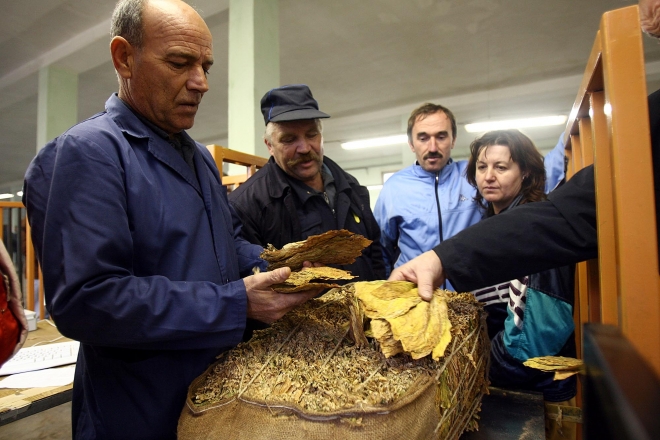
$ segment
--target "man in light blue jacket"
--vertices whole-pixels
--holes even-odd
[[[457,130],[455,117],[449,109],[437,104],[426,103],[413,111],[408,121],[407,131],[409,146],[416,156],[416,163],[392,175],[385,183],[376,203],[374,214],[381,230],[381,240],[386,268],[388,272],[436,246],[443,241],[479,221],[483,216],[474,200],[475,190],[467,181],[465,175],[466,161],[452,161],[451,152],[455,145]],[[561,140],[545,159],[547,182],[546,190],[552,189],[564,178],[564,146]],[[443,288],[455,290],[447,281]]]

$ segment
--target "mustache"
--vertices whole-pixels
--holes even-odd
[[[301,163],[310,161],[321,162],[321,160],[320,156],[313,151],[308,151],[310,152],[300,155],[298,158],[287,161],[287,165],[290,167],[294,167]]]
[[[422,158],[425,160],[429,159],[430,158],[435,158],[442,159],[443,157],[443,155],[439,152],[429,152]]]

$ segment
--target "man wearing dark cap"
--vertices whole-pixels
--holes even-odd
[[[243,223],[243,235],[250,242],[264,246],[271,244],[278,248],[290,243],[331,230],[344,229],[360,234],[371,240],[371,244],[355,262],[342,268],[357,276],[359,281],[385,279],[385,274],[379,238],[380,232],[370,207],[368,190],[331,160],[323,155],[322,118],[331,117],[320,110],[307,85],[288,85],[270,90],[261,100],[261,107],[266,126],[264,140],[271,155],[269,163],[229,195],[229,199]]]

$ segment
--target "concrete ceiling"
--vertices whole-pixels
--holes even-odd
[[[474,135],[464,131],[463,125],[470,122],[552,114],[569,114],[603,12],[637,3],[631,0],[280,0],[280,83],[307,83],[323,109],[333,117],[325,123],[325,153],[348,169],[375,166],[397,170],[405,160],[404,145],[349,152],[338,147],[341,141],[403,133],[405,120],[413,108],[427,100],[452,108],[460,126],[454,155],[462,157]],[[53,64],[79,73],[78,115],[81,120],[101,110],[107,97],[118,88],[108,51],[109,18],[116,0],[5,0],[0,17],[0,148],[0,189],[19,186],[26,168],[36,151],[38,69]],[[191,135],[202,143],[227,143],[227,81],[228,0],[192,0],[205,18],[214,36],[215,63],[210,76],[210,91],[205,95]],[[644,36],[649,90],[660,88],[660,44]],[[526,130],[540,149],[551,148],[564,127]]]

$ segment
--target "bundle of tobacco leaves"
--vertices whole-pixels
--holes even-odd
[[[360,307],[353,310],[361,310],[369,320],[369,332],[380,343],[383,354],[388,357],[404,352],[409,353],[415,360],[431,354],[433,359],[437,360],[444,355],[447,346],[451,341],[451,323],[449,319],[447,302],[444,295],[438,290],[429,302],[423,301],[419,295],[417,287],[412,283],[401,281],[374,281],[353,284],[354,295],[359,301]],[[355,329],[358,333],[363,327],[358,325]],[[353,320],[364,321],[364,316]],[[353,338],[360,341],[360,335]]]
[[[261,258],[269,262],[267,270],[271,270],[282,267],[290,267],[292,272],[302,269],[304,260],[325,265],[331,264],[336,265],[343,265],[353,263],[357,257],[361,255],[363,249],[373,243],[361,235],[343,230],[332,230],[322,234],[308,237],[306,240],[287,244],[279,250],[269,244],[261,254]]]
[[[437,438],[458,438],[464,430],[476,429],[481,397],[487,390],[487,369],[489,349],[482,306],[471,295],[445,291],[435,291],[445,306],[449,324],[440,319],[444,326],[440,333],[451,332],[450,341],[435,360],[429,355],[414,357],[404,351],[385,357],[380,341],[371,337],[369,329],[372,323],[355,293],[356,287],[366,283],[353,283],[331,291],[320,298],[309,301],[286,315],[267,329],[256,331],[252,339],[221,355],[218,362],[195,389],[191,388],[193,406],[204,408],[229,402],[236,399],[261,405],[287,407],[306,414],[319,415],[353,410],[357,412],[376,408],[384,411],[404,397],[414,392],[421,382],[433,380],[437,385],[435,404],[440,420],[436,429]],[[431,353],[439,343],[433,338],[425,350]],[[403,288],[395,285],[394,290]]]
[[[546,372],[554,372],[554,380],[562,380],[576,374],[580,373],[584,367],[583,361],[578,359],[560,356],[544,356],[531,358],[523,362],[524,365],[533,368]]]

